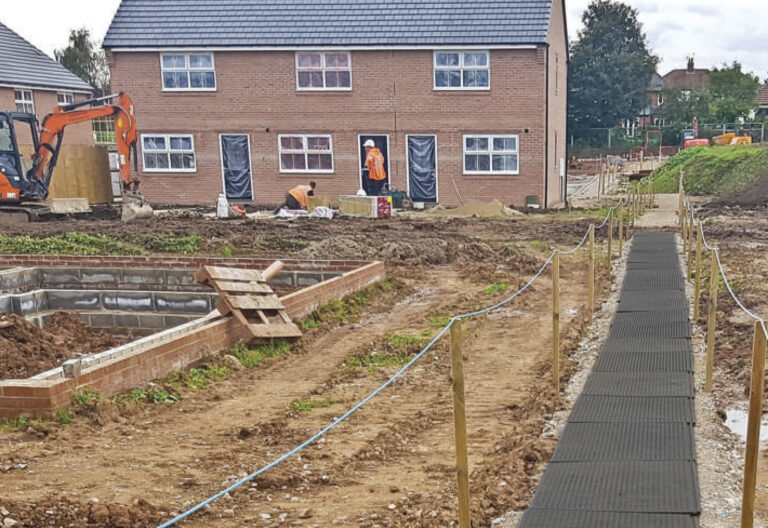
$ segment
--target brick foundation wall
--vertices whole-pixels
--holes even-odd
[[[147,346],[134,353],[130,353],[87,370],[75,378],[11,380],[0,381],[0,418],[12,419],[21,415],[40,417],[51,416],[59,408],[70,404],[73,393],[88,387],[107,397],[136,386],[144,382],[161,377],[172,371],[181,369],[199,360],[204,354],[224,350],[246,337],[245,332],[232,316],[215,320],[185,335],[181,334],[176,338],[169,338],[153,346]],[[385,275],[384,263],[374,262],[340,276],[281,298],[290,317],[295,320],[301,320],[319,306],[335,298],[342,298],[383,279]]]
[[[244,133],[250,137],[254,203],[271,204],[281,203],[288,188],[314,179],[319,184],[318,193],[335,199],[342,194],[354,194],[360,186],[358,134],[389,134],[390,184],[404,191],[407,187],[406,134],[436,134],[439,199],[442,204],[459,204],[459,192],[464,199],[499,199],[508,204],[522,205],[527,195],[536,195],[543,204],[544,194],[546,114],[545,110],[546,47],[534,49],[491,50],[490,91],[437,91],[433,89],[433,50],[352,51],[352,90],[347,92],[297,92],[294,53],[283,51],[247,52],[215,52],[217,88],[215,92],[162,92],[159,52],[117,52],[108,54],[114,88],[129,93],[134,98],[140,133],[186,133],[194,135],[197,166],[196,173],[145,173],[140,170],[143,193],[155,203],[213,204],[223,188],[219,133]],[[520,175],[480,176],[463,174],[462,136],[467,133],[519,134]],[[312,133],[333,134],[334,174],[288,174],[279,172],[278,133]],[[192,111],[200,119],[189,119]]]

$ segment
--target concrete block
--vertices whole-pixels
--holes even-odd
[[[194,270],[165,270],[165,279],[167,286],[175,287],[198,286],[194,279]]]
[[[13,303],[11,297],[7,295],[3,296],[0,296],[0,312],[5,313],[12,313],[13,307]]]
[[[205,314],[211,311],[211,301],[212,295],[195,293],[169,292],[159,292],[155,294],[155,308],[158,312],[169,313]]]
[[[62,365],[62,370],[65,378],[74,378],[79,377],[82,373],[82,361],[79,359],[66,360]]]
[[[174,315],[165,315],[164,318],[165,322],[164,327],[168,329],[176,327],[190,322],[196,318],[194,316]]]
[[[135,312],[150,312],[154,310],[154,305],[151,293],[145,292],[117,292],[111,291],[103,293],[103,305],[106,310],[113,310]]]
[[[276,276],[271,279],[268,283],[272,288],[287,288],[294,287],[296,284],[295,276],[294,272],[281,272]]]
[[[40,287],[40,274],[37,268],[29,269],[16,269],[3,273],[2,284],[2,288],[4,292],[22,292],[32,290]]]
[[[99,328],[103,329],[110,328],[116,326],[115,319],[115,314],[111,313],[101,312],[100,313],[91,313],[87,314],[90,320],[90,325],[95,328]]]
[[[319,283],[323,281],[323,276],[321,273],[297,272],[297,276],[296,285],[300,287],[312,286]]]
[[[166,279],[164,270],[142,269],[124,269],[122,272],[122,283],[124,284],[148,286],[161,286],[165,284]]]
[[[129,329],[134,328],[140,328],[139,316],[134,314],[125,314],[121,313],[114,315],[115,321],[114,326],[116,327]]]
[[[137,317],[139,318],[138,327],[144,329],[165,329],[166,327],[165,316],[161,314],[142,314]]]
[[[62,310],[66,311],[75,310],[98,310],[103,306],[99,292],[92,290],[47,290],[46,294],[48,309],[53,310]]]
[[[60,288],[65,285],[78,285],[81,280],[80,268],[39,268],[40,278],[40,287],[45,288]]]
[[[81,273],[81,283],[91,285],[98,284],[110,287],[114,287],[120,284],[121,278],[121,270],[118,268],[82,268]]]
[[[12,300],[13,304],[12,313],[23,316],[33,314],[47,309],[47,299],[44,291],[37,291],[35,292],[22,294],[13,296]]]

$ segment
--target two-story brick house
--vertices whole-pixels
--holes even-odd
[[[93,88],[6,26],[0,22],[0,111],[29,113],[37,115],[39,120],[54,110],[57,106],[88,99],[92,96]],[[89,122],[68,127],[67,132],[67,145],[92,145],[94,141],[93,133]],[[25,135],[22,127],[19,132],[21,142],[26,145],[31,145],[32,141],[28,133]]]
[[[414,200],[456,205],[461,199],[497,199],[520,206],[532,196],[541,204],[552,206],[565,199],[566,109],[568,51],[564,0],[390,0],[383,2],[368,0],[281,0],[160,1],[123,0],[104,40],[114,87],[133,95],[140,132],[140,172],[144,194],[157,203],[212,203],[221,191],[233,198],[266,204],[279,202],[288,188],[312,180],[317,181],[321,195],[353,194],[367,182],[362,143],[372,138],[385,155],[390,187],[407,190]]]

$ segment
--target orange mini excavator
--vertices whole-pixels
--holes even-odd
[[[96,118],[113,116],[115,120],[115,129],[123,191],[123,221],[152,216],[152,210],[138,190],[139,182],[130,175],[130,162],[132,153],[136,164],[137,131],[133,101],[126,93],[101,97],[58,107],[44,118],[40,128],[34,114],[15,112],[0,112],[0,221],[4,217],[12,222],[25,222],[37,220],[51,211],[44,203],[48,196],[50,184],[60,151],[65,128],[70,125],[92,120]],[[21,125],[26,138],[28,128],[34,148],[34,154],[30,160],[25,160],[20,152],[17,130]]]

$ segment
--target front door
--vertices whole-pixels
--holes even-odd
[[[224,190],[228,200],[253,200],[252,175],[250,153],[249,136],[245,134],[220,134],[220,144]]]
[[[438,199],[437,170],[437,144],[435,135],[407,135],[408,193],[412,201],[419,202],[437,203]]]
[[[391,176],[390,171],[389,154],[388,149],[389,143],[387,135],[359,135],[360,170],[361,188],[366,191],[366,194],[370,194],[370,187],[369,170],[366,164],[366,154],[364,145],[366,141],[371,140],[374,142],[375,146],[379,148],[384,157],[385,163],[385,169],[387,177],[383,186],[388,187]]]

